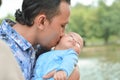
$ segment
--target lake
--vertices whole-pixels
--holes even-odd
[[[88,49],[87,49],[83,51],[82,55],[82,57],[79,58],[79,62],[78,63],[80,71],[80,75],[81,79],[79,80],[120,80],[120,47],[118,50],[118,48],[113,50],[109,49],[112,50],[108,52],[104,49],[104,51],[102,51],[103,49],[98,51],[100,52],[98,52],[97,53],[96,48],[94,52],[93,49],[91,53],[90,50],[91,52],[90,48],[88,52]],[[83,55],[85,56],[83,58]],[[84,53],[85,53],[84,55],[83,53]],[[104,52],[104,56],[103,54]],[[108,51],[108,48],[107,49]],[[97,55],[99,56],[96,56]]]

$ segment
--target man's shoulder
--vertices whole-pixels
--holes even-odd
[[[6,43],[2,40],[0,40],[0,50],[2,50],[2,48],[8,47]]]
[[[0,40],[0,60],[1,58],[0,62],[0,66],[1,64],[0,69],[0,80],[2,80],[6,78],[6,80],[24,80],[24,76],[23,76],[19,66],[17,62],[16,63],[16,59],[15,59],[13,54],[12,54],[11,50],[8,46],[4,41]],[[14,75],[9,75],[12,73]],[[12,64],[14,65],[11,65]]]

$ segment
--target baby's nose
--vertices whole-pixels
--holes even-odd
[[[80,43],[79,45],[76,41],[75,47],[76,45],[79,49],[80,47]]]
[[[75,47],[76,43],[76,42],[73,38],[72,42]]]

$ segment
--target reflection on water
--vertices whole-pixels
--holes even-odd
[[[120,80],[120,45],[104,45],[100,46],[90,46],[84,47],[82,52],[80,56],[78,57],[80,57],[79,62],[78,64],[80,68],[80,72],[81,80]]]
[[[93,58],[87,59],[89,58],[85,59],[86,58],[82,59],[79,59],[79,63],[78,64],[80,68],[80,74],[81,80],[120,80],[120,63],[118,60],[117,62],[103,61],[106,59],[102,58]]]

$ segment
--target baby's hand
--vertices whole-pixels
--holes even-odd
[[[61,70],[62,71],[57,71],[54,75],[54,77],[53,75],[54,80],[67,80],[67,76],[66,72]]]

